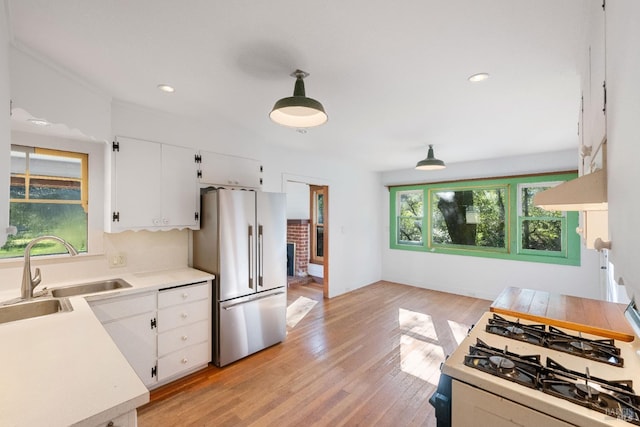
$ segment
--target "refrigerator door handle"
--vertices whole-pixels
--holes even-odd
[[[284,294],[286,292],[276,292],[278,293],[273,293],[266,295],[261,296],[244,301],[228,305],[223,307],[224,310],[231,310],[238,307],[248,303],[267,298]]]
[[[254,249],[253,244],[254,246],[253,239],[253,226],[249,224],[248,229],[248,273],[249,271],[248,280],[248,287],[253,290],[253,255]]]
[[[263,264],[264,260],[263,243],[263,226],[258,224],[258,282],[258,286],[263,287]]]

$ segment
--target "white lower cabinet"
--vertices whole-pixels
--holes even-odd
[[[569,427],[573,425],[488,392],[453,379],[452,384],[452,427],[538,427],[542,426],[549,427]]]
[[[157,381],[156,370],[156,320],[157,316],[156,291],[150,293],[122,296],[90,302],[89,303],[95,314],[136,373],[147,387],[151,386]]]
[[[124,414],[118,416],[106,422],[99,424],[99,427],[137,427],[137,413],[135,409]]]
[[[159,290],[158,298],[158,381],[164,381],[184,375],[208,364],[211,359],[211,313],[210,282],[203,282],[194,285],[171,289]]]
[[[206,366],[211,360],[211,281],[207,281],[141,294],[125,295],[88,302],[95,314],[134,370],[146,386],[151,389]]]

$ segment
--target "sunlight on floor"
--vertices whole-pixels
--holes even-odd
[[[403,333],[400,339],[400,345],[401,367],[402,371],[419,378],[434,385],[437,384],[438,377],[433,370],[436,369],[445,358],[444,351],[441,346],[437,344],[438,338],[431,316],[421,313],[404,309],[399,309],[399,326]]]
[[[436,386],[439,378],[434,375],[433,369],[438,369],[440,363],[444,361],[444,352],[441,346],[423,341],[407,335],[402,335],[400,341],[401,367],[402,371],[417,377]]]
[[[399,326],[402,331],[421,336],[430,340],[437,340],[437,335],[432,321],[431,316],[421,313],[404,309],[399,309]]]
[[[469,325],[462,324],[449,320],[448,321],[449,327],[454,337],[457,344],[459,345],[462,341],[467,336],[469,329]]]

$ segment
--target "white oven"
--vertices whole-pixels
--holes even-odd
[[[483,315],[457,349],[444,363],[438,390],[429,401],[436,407],[438,427],[451,426],[458,427],[489,426],[495,427],[518,426],[544,427],[567,426],[610,426],[631,427],[640,424],[640,345],[637,338],[632,342],[615,341],[566,329],[537,325],[533,322],[488,312]]]

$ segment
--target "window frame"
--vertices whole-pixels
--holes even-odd
[[[73,139],[59,136],[38,134],[16,130],[11,130],[11,145],[30,147],[37,147],[43,150],[49,149],[53,150],[84,154],[88,155],[87,167],[88,184],[86,193],[88,206],[90,205],[87,223],[87,251],[78,256],[82,257],[104,255],[104,234],[105,214],[104,210],[105,196],[105,155],[109,147],[105,141],[90,140],[86,138]],[[0,258],[0,265],[22,264],[22,258]],[[65,254],[40,255],[38,259],[52,259],[68,256]],[[7,191],[7,208],[9,208],[9,195]],[[7,170],[7,182],[11,171]]]
[[[402,241],[398,239],[398,231],[400,228],[400,220],[404,217],[402,217],[400,212],[401,204],[398,204],[395,214],[396,218],[395,219],[396,231],[394,239],[396,244],[401,245],[415,246],[419,247],[423,246],[425,242],[426,232],[423,225],[421,232],[421,240],[418,242],[408,241]],[[425,210],[425,204],[426,194],[424,190],[416,189],[418,190],[404,190],[399,192],[398,195],[409,193],[421,193],[423,206],[422,209],[422,217],[412,216],[416,221],[419,217],[421,222],[424,224]]]
[[[567,228],[568,219],[567,211],[560,211],[564,214],[560,217],[546,216],[523,216],[523,205],[521,197],[521,188],[526,187],[532,188],[539,187],[553,187],[562,183],[562,181],[544,181],[535,183],[519,183],[517,186],[517,220],[516,233],[517,251],[522,254],[531,254],[540,256],[559,257],[567,257],[568,251],[568,226]],[[560,220],[562,232],[561,235],[561,251],[545,251],[534,249],[526,249],[522,247],[522,225],[524,220]]]
[[[520,232],[518,227],[520,223],[519,192],[520,184],[559,183],[573,179],[577,177],[577,172],[573,171],[493,178],[488,178],[394,186],[389,187],[390,196],[389,241],[389,249],[437,253],[531,262],[536,262],[574,266],[579,266],[581,253],[580,237],[574,230],[578,227],[579,217],[579,212],[565,212],[566,221],[563,225],[563,242],[566,242],[566,253],[561,254],[535,250],[521,250]],[[506,206],[508,211],[505,215],[506,231],[505,242],[507,247],[506,251],[491,248],[433,244],[431,225],[433,210],[431,195],[434,191],[486,188],[494,186],[506,186],[508,202]],[[425,194],[424,199],[426,203],[423,207],[423,243],[419,245],[408,245],[396,241],[398,223],[396,214],[398,207],[400,191],[422,190]]]
[[[479,184],[469,185],[465,182],[460,182],[440,187],[435,185],[428,189],[429,201],[428,207],[429,213],[429,220],[433,220],[434,206],[431,196],[433,193],[449,191],[472,191],[475,189],[503,189],[507,200],[506,206],[505,235],[505,248],[474,246],[468,245],[433,243],[433,226],[430,222],[428,232],[428,247],[432,249],[438,248],[453,251],[474,251],[504,253],[509,253],[511,247],[511,243],[509,238],[510,224],[508,219],[512,211],[510,204],[511,197],[508,184],[495,184],[483,185]]]
[[[323,252],[323,256],[319,256],[317,251],[318,247],[317,229],[321,227],[323,231],[322,242],[323,251],[326,250],[326,242],[325,235],[327,231],[325,222],[326,214],[326,196],[327,192],[325,186],[318,186],[310,185],[310,209],[311,213],[310,224],[310,262],[314,264],[323,265],[324,263],[324,252]],[[321,213],[322,219],[321,223],[318,218],[318,199],[321,195],[323,200]]]

